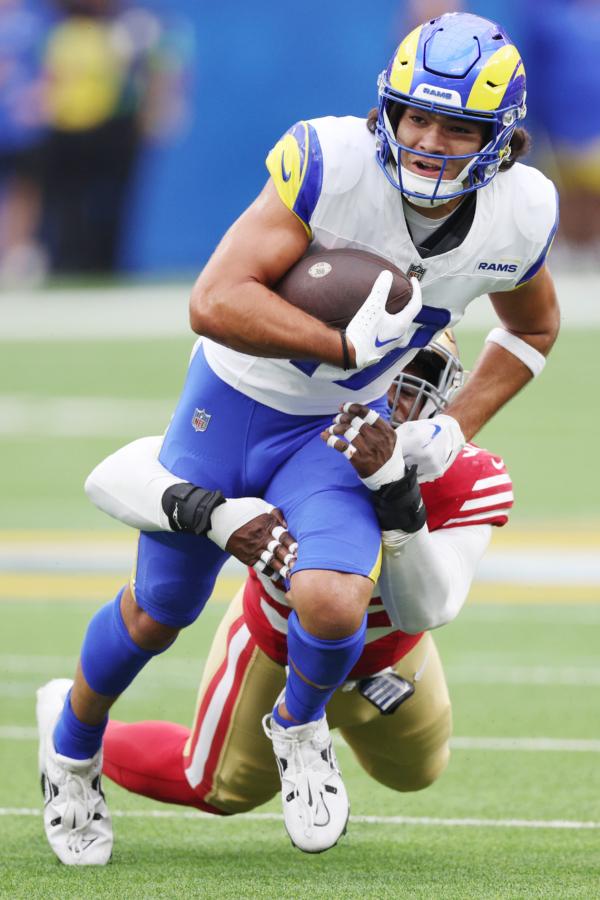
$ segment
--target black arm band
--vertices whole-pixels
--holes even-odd
[[[402,479],[384,486],[372,495],[376,513],[382,531],[400,530],[409,533],[414,533],[420,530],[426,522],[427,514],[417,479],[417,466],[411,466],[406,472]]]
[[[211,514],[216,507],[224,503],[225,499],[220,491],[212,491],[206,490],[189,483],[183,482],[169,487],[162,496],[162,507],[169,520],[170,525],[173,531],[191,533],[198,535],[205,535],[211,526]]]
[[[351,368],[347,337],[344,329],[340,329],[340,334],[342,346],[343,362],[343,369],[348,370]]]

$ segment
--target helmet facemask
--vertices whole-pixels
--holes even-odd
[[[401,99],[387,90],[381,89],[376,132],[378,141],[377,158],[389,181],[416,206],[435,207],[488,185],[495,176],[502,162],[510,158],[510,141],[520,117],[513,107],[502,113],[507,123],[499,131],[495,116],[488,114],[465,114],[450,108],[431,103],[423,104],[409,97]],[[485,126],[489,138],[479,151],[456,156],[428,153],[411,148],[398,142],[392,120],[399,122],[400,114],[393,115],[392,109],[401,107],[422,109],[429,113],[434,113]],[[417,175],[404,167],[401,162],[402,151],[434,161],[442,165],[437,178]],[[456,161],[465,161],[461,171],[452,179],[444,179],[448,164]]]
[[[402,371],[394,381],[388,399],[390,407],[391,423],[396,427],[402,423],[419,419],[426,419],[444,411],[454,394],[464,385],[466,374],[458,355],[458,350],[451,330],[447,330],[437,340],[433,341],[416,355],[409,365],[417,367],[421,371],[420,375],[409,372]],[[408,394],[414,398],[407,414],[401,420],[394,417],[402,394],[405,398]]]

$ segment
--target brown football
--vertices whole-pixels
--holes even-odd
[[[356,249],[345,248],[312,253],[298,261],[272,289],[288,302],[333,327],[345,328],[366,299],[381,271],[388,269],[393,273],[393,283],[386,305],[388,313],[396,313],[403,309],[412,297],[412,286],[405,273],[388,261],[372,253]]]

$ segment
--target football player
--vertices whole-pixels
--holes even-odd
[[[516,161],[528,144],[520,123],[525,115],[525,71],[518,51],[500,25],[462,12],[445,15],[421,25],[405,38],[379,80],[379,105],[369,119],[328,117],[295,124],[268,154],[269,180],[258,198],[231,228],[195,284],[190,303],[191,327],[205,338],[191,363],[183,392],[160,451],[160,462],[177,477],[207,489],[203,521],[208,532],[217,489],[232,498],[255,494],[282,510],[299,545],[290,583],[291,612],[288,623],[289,670],[284,699],[274,707],[270,733],[309,747],[314,736],[327,743],[325,705],[359,660],[364,645],[369,601],[380,567],[381,532],[369,490],[341,454],[332,453],[319,437],[341,404],[370,405],[373,415],[384,413],[386,385],[431,339],[461,318],[468,303],[488,292],[501,324],[491,332],[468,385],[441,415],[401,427],[402,458],[426,480],[442,475],[481,426],[540,370],[558,332],[558,303],[545,261],[558,221],[556,190],[541,173]],[[63,862],[106,863],[111,851],[107,813],[95,784],[108,709],[150,658],[170,646],[180,629],[198,617],[227,554],[206,536],[143,532],[140,538],[134,581],[89,622],[74,685],[54,726],[49,696],[40,712],[41,760],[59,808],[74,776],[86,785],[88,848],[76,856],[70,850],[74,819],[46,814],[46,835]],[[384,310],[392,276],[384,271],[345,331],[340,332],[285,302],[271,288],[300,257],[336,246],[368,249],[413,275],[413,300],[394,316]],[[332,845],[343,831],[348,813],[343,786],[327,753],[322,756],[322,778],[333,778],[339,800],[330,832]],[[300,814],[293,833],[303,830]]]
[[[457,615],[467,595],[476,566],[489,541],[492,525],[504,525],[512,502],[512,485],[501,459],[469,444],[444,476],[422,487],[429,525],[411,532],[385,531],[382,576],[368,608],[366,647],[343,688],[334,695],[327,710],[332,727],[339,727],[363,767],[379,781],[397,790],[416,790],[426,786],[441,774],[447,763],[451,705],[433,638],[423,630],[445,624]],[[281,586],[252,570],[245,585],[232,602],[213,641],[199,691],[196,719],[192,730],[167,722],[110,723],[105,739],[104,772],[127,789],[166,802],[181,803],[221,815],[247,811],[271,798],[280,784],[270,749],[260,727],[260,718],[283,688],[287,658],[287,621],[292,610]],[[170,476],[156,460],[160,438],[147,438],[122,448],[98,466],[87,480],[88,495],[104,510],[133,525],[161,528],[160,499]],[[462,369],[452,334],[448,332],[417,356],[394,384],[389,396],[396,424],[439,413],[462,382]],[[299,809],[288,828],[300,817],[303,827],[301,835],[291,834],[302,846],[308,832],[310,846],[329,845],[324,824],[336,796],[310,767],[325,745],[318,734],[301,750],[307,786],[317,800],[313,810],[285,772],[298,762],[285,746],[278,762],[286,793],[284,813],[295,804]],[[350,435],[357,450],[350,458],[360,475],[369,478],[386,463],[390,477],[402,486],[402,464],[395,459],[396,433],[381,421],[360,429],[362,441]],[[332,431],[347,434],[347,419],[368,416],[364,408],[342,415]],[[347,451],[345,439],[336,450]]]

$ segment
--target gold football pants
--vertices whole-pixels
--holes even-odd
[[[190,785],[201,800],[227,813],[244,812],[262,804],[279,792],[280,782],[271,744],[261,728],[261,717],[269,712],[285,684],[285,671],[257,646],[244,621],[241,589],[231,603],[215,635],[200,685],[194,724],[184,751],[185,772]],[[439,777],[448,764],[451,727],[450,701],[441,662],[432,636],[426,633],[414,648],[394,666],[395,672],[415,683],[415,692],[393,714],[384,716],[354,688],[337,690],[327,707],[327,717],[331,729],[338,729],[360,764],[371,777],[394,790],[413,791],[426,787]]]

